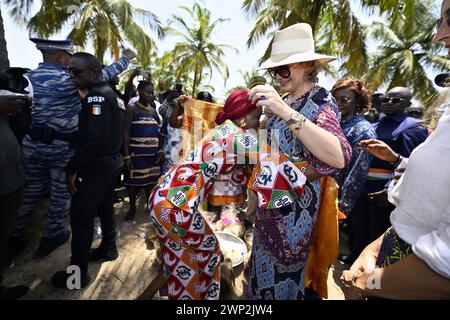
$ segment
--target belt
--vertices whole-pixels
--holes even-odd
[[[376,181],[381,180],[390,180],[392,176],[393,172],[393,171],[386,169],[370,168],[368,173],[366,177],[366,180]]]
[[[40,141],[47,144],[51,144],[54,140],[60,140],[68,142],[72,142],[74,135],[74,133],[62,133],[57,131],[52,128],[48,127],[31,127],[31,128],[28,134],[33,141]]]

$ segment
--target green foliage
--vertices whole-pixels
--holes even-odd
[[[199,84],[205,79],[205,68],[210,79],[214,68],[223,76],[225,82],[229,75],[228,66],[223,62],[224,50],[230,49],[238,53],[238,50],[226,44],[217,44],[212,42],[212,36],[215,28],[220,24],[229,20],[221,18],[211,22],[211,12],[207,9],[200,6],[197,2],[192,9],[184,6],[180,8],[189,15],[191,21],[188,21],[184,18],[178,15],[173,15],[169,24],[165,29],[167,33],[177,36],[181,41],[176,43],[173,49],[162,56],[160,62],[161,68],[173,67],[174,76],[177,81],[185,77],[193,77],[192,90],[193,97],[197,93]]]
[[[160,38],[165,34],[159,20],[153,13],[131,6],[128,1],[120,0],[100,0],[90,1],[68,0],[43,0],[39,12],[31,18],[28,24],[30,31],[36,33],[40,36],[47,37],[60,31],[66,23],[70,23],[73,27],[68,37],[73,41],[74,45],[85,47],[90,39],[93,42],[97,58],[103,62],[105,52],[109,49],[116,59],[118,58],[121,44],[126,40],[136,48],[138,55],[144,64],[149,64],[152,54],[156,49],[156,44],[146,31],[148,29],[156,32]]]

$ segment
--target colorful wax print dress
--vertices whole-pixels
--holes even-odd
[[[229,120],[214,130],[203,140],[201,145],[195,149],[180,163],[172,168],[161,180],[150,196],[149,205],[151,218],[156,228],[161,247],[161,252],[169,299],[218,299],[220,288],[220,250],[218,240],[198,209],[199,205],[209,193],[217,176],[229,173],[239,164],[243,157],[256,165],[249,180],[249,188],[257,192],[260,206],[273,209],[292,203],[301,195],[306,178],[303,173],[308,165],[306,161],[287,159],[283,154],[273,153],[267,148],[260,151],[257,137],[254,133],[240,129]]]
[[[314,226],[319,205],[321,185],[319,180],[306,183],[302,195],[294,202],[280,208],[272,209],[261,207],[257,209],[249,279],[248,295],[250,299],[267,300],[295,300],[304,298],[305,268],[309,253],[311,236]],[[291,104],[291,108],[299,112],[315,124],[332,133],[339,139],[347,164],[351,156],[351,148],[343,133],[339,123],[337,106],[329,91],[317,86]],[[282,152],[291,157],[302,157],[315,167],[320,174],[326,176],[334,174],[339,171],[321,162],[303,147],[300,140],[295,137],[286,122],[280,118],[272,116],[266,124],[268,140],[270,144],[278,145]]]
[[[136,105],[136,110],[134,113],[131,126],[129,152],[131,156],[131,162],[133,169],[125,172],[124,181],[124,185],[137,186],[145,186],[153,184],[156,184],[161,174],[161,167],[159,164],[155,164],[157,160],[157,154],[159,150],[159,128],[157,120],[148,113],[140,111]]]

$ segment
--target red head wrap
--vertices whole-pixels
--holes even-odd
[[[248,98],[248,90],[244,89],[239,89],[232,92],[228,97],[222,110],[216,117],[216,123],[219,125],[229,119],[233,120],[245,117],[249,113],[255,109],[256,109],[256,105],[251,102]]]

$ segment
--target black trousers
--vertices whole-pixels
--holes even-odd
[[[375,240],[386,231],[391,224],[390,221],[390,215],[396,206],[390,204],[386,207],[379,206],[376,200],[365,194],[361,194],[355,205],[355,206],[351,213],[349,221],[349,244],[352,258],[356,259],[366,246]]]
[[[120,174],[123,164],[120,154],[116,156],[107,158],[96,161],[79,173],[81,181],[76,184],[77,191],[72,198],[70,214],[72,233],[72,238],[71,247],[72,251],[71,264],[79,266],[82,273],[86,273],[88,269],[89,254],[93,239],[95,217],[99,216],[102,230],[102,240],[101,247],[107,249],[115,247],[116,229],[114,210],[114,190],[117,177]]]
[[[8,245],[8,241],[10,236],[17,212],[22,202],[23,192],[23,188],[21,187],[14,192],[4,195],[0,195],[0,286],[2,285],[3,277],[3,271]]]

